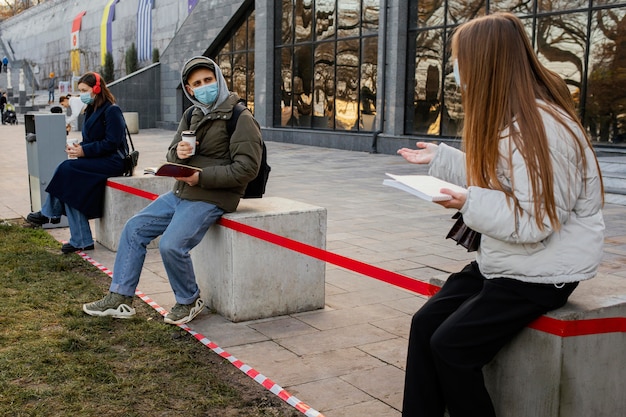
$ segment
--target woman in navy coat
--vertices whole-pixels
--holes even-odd
[[[106,180],[110,177],[122,175],[124,168],[123,157],[128,152],[125,131],[125,122],[121,110],[115,103],[115,99],[98,73],[90,72],[83,75],[78,82],[81,100],[87,104],[82,132],[83,139],[81,143],[66,147],[66,152],[70,158],[62,162],[57,168],[46,190],[48,197],[40,212],[29,213],[26,220],[35,225],[42,225],[48,223],[58,223],[62,214],[67,215],[71,236],[69,242],[63,245],[62,252],[66,253],[94,249],[94,242],[88,220],[101,217]]]

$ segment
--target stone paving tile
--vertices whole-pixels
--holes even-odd
[[[396,338],[392,334],[369,324],[362,324],[345,328],[333,329],[319,332],[314,335],[300,335],[292,337],[281,338],[277,340],[279,344],[299,355],[306,355],[324,352],[381,341]]]
[[[339,408],[324,411],[324,415],[327,417],[347,417],[364,416],[387,417],[401,417],[401,412],[379,401],[366,401],[361,403]]]
[[[315,354],[306,355],[282,360],[270,360],[263,355],[259,355],[260,350],[254,351],[251,344],[241,350],[242,346],[233,347],[229,350],[240,354],[235,356],[254,367],[258,366],[257,370],[262,368],[265,375],[276,381],[280,381],[280,385],[285,388],[302,384],[309,382],[344,376],[356,371],[361,371],[386,366],[384,362],[356,348],[352,347]],[[278,358],[277,354],[270,351],[270,355]],[[289,352],[284,346],[280,346],[284,351]]]
[[[298,398],[315,398],[315,408],[319,411],[323,411],[330,408],[338,408],[356,404],[367,401],[371,401],[372,397],[350,384],[339,378],[328,378],[328,379],[316,381],[294,386],[289,386],[287,390]]]
[[[216,314],[207,314],[203,317],[194,319],[194,321],[190,322],[189,327],[195,331],[202,334],[218,345],[223,348],[245,344],[260,342],[269,340],[269,338],[261,333],[249,327],[244,323],[233,323]]]
[[[353,372],[341,378],[357,388],[377,399],[400,411],[402,403],[402,395],[404,380],[404,372],[396,367],[389,365],[388,366],[361,371]]]
[[[330,296],[325,297],[327,305],[337,309],[354,308],[360,306],[378,303],[382,303],[386,301],[403,299],[412,296],[405,291],[388,285],[387,287],[378,289],[368,289]]]
[[[358,324],[372,323],[374,324],[380,320],[388,318],[395,318],[401,316],[406,320],[406,314],[382,304],[373,304],[366,306],[362,306],[351,309],[345,309],[330,311],[313,312],[309,314],[298,316],[299,320],[303,321],[312,327],[321,330],[327,330],[351,326]]]
[[[248,325],[251,328],[261,333],[271,339],[276,339],[284,337],[315,333],[320,329],[309,324],[301,317],[298,319],[287,316],[283,316],[278,318],[268,319],[257,322],[253,322]]]
[[[394,339],[359,346],[359,349],[368,354],[382,361],[399,369],[405,370],[407,349],[408,347],[407,336]],[[406,335],[408,335],[408,324],[406,327]]]

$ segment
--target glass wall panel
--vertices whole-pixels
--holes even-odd
[[[589,68],[584,123],[593,141],[626,145],[626,8],[597,11],[592,16],[592,26],[590,36]]]
[[[362,35],[377,34],[379,27],[379,10],[380,0],[363,0],[362,13],[362,22],[361,31]]]
[[[313,21],[312,23],[313,12],[312,8],[313,4],[313,0],[296,0],[295,5],[295,21],[296,41],[299,42],[312,40],[312,33]]]
[[[622,0],[593,0],[593,6],[613,5],[617,5],[621,4],[622,5],[626,5],[626,1]]]
[[[237,53],[233,55],[233,63],[232,86],[230,89],[231,91],[236,93],[241,98],[246,99],[247,95],[247,53]]]
[[[416,41],[417,49],[413,71],[413,84],[410,90],[411,96],[406,98],[413,104],[408,108],[407,121],[407,129],[417,133],[432,134],[439,134],[440,130],[441,92],[442,68],[443,40],[443,30],[429,30],[418,33]]]
[[[448,18],[449,20],[448,25],[456,25],[472,19],[476,17],[486,15],[486,0],[465,0],[463,1],[448,1]]]
[[[587,8],[589,1],[587,0],[537,0],[538,10],[540,12],[557,11],[561,11],[575,9]]]
[[[440,126],[440,134],[444,136],[455,137],[460,137],[462,131],[464,116],[464,112],[461,101],[461,91],[454,78],[452,62],[447,58],[444,65],[443,92],[443,98],[438,123]],[[447,34],[448,39],[451,37],[453,29],[449,29]],[[449,51],[446,51],[445,56],[449,59]],[[435,134],[434,128],[428,134]]]
[[[521,16],[525,15],[532,14],[533,11],[534,1],[522,0],[490,0],[489,5],[489,12],[492,13],[500,11],[504,11],[511,12],[521,17]]]
[[[231,57],[232,55],[228,53],[224,53],[227,50],[221,50],[224,52],[218,56],[217,62],[220,68],[225,79],[226,83],[229,88],[232,88],[232,70]]]
[[[239,27],[236,31],[233,40],[234,44],[233,45],[234,51],[239,51],[247,49],[247,24],[245,23]]]
[[[310,45],[300,46],[295,48],[294,59],[294,78],[293,82],[294,104],[294,114],[297,126],[307,128],[311,128],[311,117],[312,83],[313,79],[312,68],[312,64],[313,58],[312,53],[312,49]]]
[[[566,82],[572,94],[579,94],[582,84],[587,38],[586,26],[587,26],[588,13],[568,13],[570,14],[553,15],[537,18],[535,37],[537,53],[540,61],[548,68],[558,73]],[[525,19],[527,29],[532,30],[531,20]]]
[[[282,5],[280,14],[278,16],[277,22],[280,21],[281,23],[280,36],[280,44],[288,44],[293,43],[293,11],[294,5],[293,0],[282,0]]]
[[[292,50],[288,48],[281,49],[281,68],[280,72],[281,76],[281,126],[293,126],[297,124],[297,120],[294,114],[293,105],[293,69],[292,65],[293,61],[293,55]]]
[[[445,1],[441,0],[427,0],[423,1],[412,1],[410,5],[409,16],[409,27],[437,27],[444,24],[445,5]]]
[[[247,49],[254,49],[255,43],[255,12],[253,11],[250,16],[247,20],[248,28],[248,38]]]
[[[315,3],[316,39],[319,40],[334,38],[336,31],[337,18],[335,11],[335,0],[315,0]]]
[[[357,40],[349,40],[345,41],[337,42],[336,83],[335,119],[336,129],[347,130],[354,130],[358,129],[358,91],[360,75],[359,59],[360,53],[360,42]]]
[[[313,89],[313,113],[312,128],[334,128],[334,98],[335,92],[334,88],[335,70],[335,44],[330,42],[315,45],[315,53]]]
[[[338,17],[338,37],[350,37],[359,36],[361,23],[360,19],[361,15],[361,0],[342,0],[337,3]]]
[[[360,115],[359,130],[368,131],[374,131],[376,127],[374,124],[376,115],[377,70],[378,48],[378,42],[377,38],[364,38],[362,42],[361,78],[360,79]]]
[[[251,111],[254,115],[255,105],[255,96],[254,92],[255,80],[255,71],[254,56],[254,52],[247,52],[247,93],[246,100],[247,106]]]

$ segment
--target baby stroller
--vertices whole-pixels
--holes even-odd
[[[5,106],[3,119],[3,123],[5,123],[13,125],[17,125],[18,123],[14,105],[10,103],[6,103]]]

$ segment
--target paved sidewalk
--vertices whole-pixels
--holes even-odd
[[[326,307],[322,310],[236,324],[204,311],[190,326],[233,355],[274,381],[300,400],[329,417],[351,417],[363,415],[398,417],[400,413],[408,330],[411,316],[426,298],[332,265],[326,265]],[[272,142],[266,137],[271,173],[266,196],[286,197],[328,209],[327,250],[350,258],[417,279],[426,281],[458,270],[474,257],[444,237],[453,222],[450,218],[453,212],[381,184],[386,172],[399,174],[426,173],[426,168],[408,164],[399,156],[371,154]],[[30,210],[24,125],[0,127],[3,151],[0,157],[0,218],[24,217]],[[626,209],[621,205],[609,203],[605,208],[607,230],[605,258],[601,269],[603,273],[626,278]],[[174,302],[158,252],[151,249],[138,288],[167,310]],[[132,137],[140,153],[139,176],[143,167],[159,165],[174,132],[146,128]],[[95,260],[112,270],[114,254],[98,244],[95,250],[87,253]],[[57,239],[67,239],[68,229],[48,229]]]

